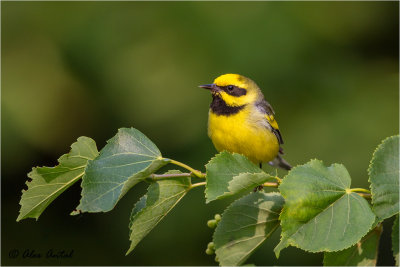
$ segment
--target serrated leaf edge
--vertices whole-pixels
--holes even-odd
[[[289,238],[287,240],[286,246],[281,249],[278,254],[275,252],[275,248],[274,250],[276,257],[279,258],[280,251],[281,251],[286,248],[290,246],[295,247],[304,251],[309,252],[307,253],[312,253],[317,254],[315,253],[330,252],[336,252],[344,250],[349,248],[357,243],[363,238],[370,232],[372,228],[370,228],[365,235],[362,236],[359,240],[352,244],[344,248],[336,250],[331,250],[313,251],[305,249],[304,249],[300,247]]]
[[[31,179],[31,181],[27,180],[25,184],[28,188],[27,190],[23,189],[21,191],[22,194],[19,204],[22,209],[22,202],[23,198],[22,197],[24,193],[29,190],[29,186],[31,182],[35,179],[32,177],[33,173],[36,169],[43,168],[55,168],[61,164],[61,160],[65,158],[69,159],[69,155],[73,149],[73,145],[81,141],[85,143],[87,139],[93,141],[97,151],[97,155],[93,159],[97,157],[99,154],[96,143],[91,137],[81,136],[76,139],[76,141],[71,144],[69,152],[62,155],[57,159],[57,165],[51,167],[45,166],[39,166],[33,167],[27,175],[27,177]],[[40,205],[42,204],[55,194],[63,190],[66,190],[65,187],[70,187],[80,179],[82,178],[85,172],[86,168],[88,164],[91,159],[85,158],[87,160],[85,165],[73,169],[76,170],[83,168],[84,172],[76,176],[63,186],[40,202],[31,209],[30,212]],[[16,220],[18,222],[24,219],[33,218],[37,221],[42,213],[41,213],[36,216],[26,217],[29,212],[25,214],[25,215],[21,217],[21,208],[19,214]],[[88,144],[89,149],[92,150]]]
[[[264,174],[270,177],[265,178],[267,179],[273,176],[271,176],[271,175],[263,171],[264,172],[255,173],[245,172],[237,174],[239,175],[233,176],[231,181],[229,181],[228,186],[228,191],[231,185],[231,182],[236,178],[242,175],[251,175]],[[219,196],[215,199],[208,202],[208,203],[212,201],[217,200],[223,199],[228,197],[233,196],[237,193],[233,193],[230,191],[226,192],[226,191],[221,195]],[[239,191],[238,193],[241,193],[245,191],[243,191]],[[260,184],[254,185],[256,186],[262,184],[261,182]],[[251,190],[250,188],[249,190]]]
[[[373,233],[372,230],[376,227],[371,227],[370,231],[369,229],[367,233],[367,234],[362,237],[361,239],[351,246],[343,249],[342,250],[332,251],[324,251],[323,265],[326,266],[327,266],[325,260],[325,253],[337,252],[345,250],[349,248],[350,248],[355,245],[359,242],[366,238],[370,238],[367,236],[371,235],[371,237]],[[376,257],[375,263],[376,265],[377,258],[379,247],[380,239],[382,232],[382,230],[374,230],[380,232],[379,237],[377,242],[377,246],[376,253],[375,251]]]
[[[69,215],[75,215],[81,212],[94,213],[98,213],[100,212],[105,213],[110,211],[114,209],[118,203],[127,192],[134,186],[138,183],[146,179],[148,176],[169,163],[169,159],[163,158],[161,153],[157,147],[159,154],[155,155],[154,159],[149,166],[144,168],[135,174],[127,178],[127,180],[119,185],[122,185],[121,192],[113,207],[107,210],[93,211],[95,210],[77,210],[80,212],[76,213],[74,211]],[[151,170],[150,174],[145,177],[131,186],[127,187],[127,186],[134,178],[142,175],[149,169],[148,167],[154,164],[157,160],[163,163],[157,168]],[[106,144],[109,144],[113,139],[117,139],[122,132],[126,130],[132,130],[136,131],[144,136],[148,139],[153,143],[146,135],[137,129],[133,127],[123,127],[118,129],[117,134],[112,137],[106,141]],[[94,160],[88,160],[88,161],[85,167],[84,173],[82,177],[83,182],[85,177],[87,167],[89,166],[90,162]],[[81,193],[81,197],[77,208],[81,206],[81,201],[83,198],[84,190],[82,187]],[[149,151],[155,153],[153,151],[143,144],[135,137],[133,138],[140,143]],[[100,154],[102,149],[98,153],[97,158]],[[98,199],[95,199],[88,203],[90,203]]]
[[[369,165],[367,170],[369,177],[368,181],[370,182],[371,185],[370,179],[372,164],[372,162],[375,158],[376,152],[380,149],[382,145],[390,139],[393,139],[397,137],[400,137],[400,135],[394,135],[386,138],[381,141],[374,150],[372,154],[371,161],[370,159]],[[371,187],[370,189],[372,189]]]
[[[292,246],[300,249],[304,251],[313,253],[330,252],[335,252],[344,250],[352,246],[358,242],[363,238],[372,230],[372,226],[374,225],[374,222],[372,222],[369,228],[365,234],[357,241],[341,249],[333,250],[327,249],[319,251],[314,251],[302,248],[296,244],[294,242],[290,237],[286,238],[288,240],[287,243],[287,244],[282,250],[287,247],[290,246]],[[337,201],[345,195],[347,194],[344,194],[344,195],[335,201],[335,202]],[[357,195],[357,194],[353,192],[350,194],[354,194]],[[281,213],[282,215],[283,210],[283,208]],[[279,252],[277,257],[278,258],[279,256]],[[295,232],[296,233],[300,228]],[[330,206],[331,206],[330,204],[327,208]],[[279,219],[281,219],[280,216]],[[276,251],[275,254],[277,254]],[[309,222],[308,220],[307,223]],[[275,252],[275,249],[274,250]]]
[[[181,193],[182,195],[168,211],[163,214],[163,216],[154,224],[156,225],[173,209],[187,193],[190,189],[191,182],[189,180],[189,186]],[[129,225],[131,221],[133,222],[136,217],[140,215],[139,214],[143,213],[146,208],[153,206],[154,205],[148,206],[147,205],[147,199],[146,200],[146,206],[137,212],[136,213],[131,220],[131,215]],[[139,203],[141,199],[145,197],[147,198],[151,184],[150,184],[148,188],[147,189],[146,194],[141,197],[135,204],[135,206]],[[134,250],[134,248],[141,242],[138,242],[134,247],[130,246],[128,250],[125,255],[126,256]],[[131,236],[133,232],[133,228],[132,230],[131,227],[129,227],[130,231],[129,240],[132,241]],[[170,170],[165,173],[169,173],[173,171],[177,171],[181,173],[179,170]],[[133,211],[135,209],[132,209],[132,213]],[[166,199],[162,200],[165,201]],[[145,236],[142,238],[143,239]]]
[[[275,255],[278,259],[281,251],[289,246],[292,246],[300,249],[304,251],[313,253],[330,252],[335,252],[339,251],[344,250],[352,246],[358,242],[367,234],[371,231],[373,224],[374,226],[374,221],[372,223],[365,235],[362,236],[359,240],[345,248],[337,250],[333,250],[313,251],[301,248],[296,244],[294,242],[290,237],[283,237],[282,235],[283,231],[282,231],[280,239],[280,241],[276,247],[274,249]],[[314,158],[303,164],[294,167],[286,174],[278,188],[279,189],[281,185],[285,182],[285,177],[286,177],[293,171],[297,168],[303,166],[312,162],[317,162],[321,163],[324,167],[328,168],[334,165],[341,165],[345,167],[343,164],[335,163],[334,163],[327,167],[324,165],[323,161],[318,159]],[[276,251],[276,249],[281,243],[285,238],[286,240],[286,244],[278,251]],[[281,221],[282,223],[281,217],[283,213],[286,208],[284,204],[281,212],[279,216],[280,225],[282,228]],[[284,194],[279,190],[280,194],[285,198],[285,194]],[[335,202],[342,198],[346,193],[345,194],[336,200]],[[351,194],[357,194],[353,192],[352,192]],[[328,204],[327,208],[330,206]],[[371,210],[372,212],[372,208],[371,206]],[[308,223],[310,220],[306,222]]]
[[[140,211],[146,207],[145,205],[143,208],[139,209],[136,211],[135,210],[136,208],[139,204],[144,199],[146,205],[147,199],[147,191],[146,194],[145,194],[141,197],[139,199],[135,204],[133,208],[129,217],[130,219],[128,226],[128,229],[132,230],[131,229],[131,223],[133,220],[134,217],[135,219],[136,214],[140,212]],[[132,221],[131,219],[132,217]]]
[[[206,184],[204,192],[205,196],[206,204],[207,204],[215,200],[219,200],[219,199],[228,197],[233,195],[235,194],[228,194],[231,192],[226,192],[218,197],[214,199],[210,200],[207,197],[208,187],[207,185],[208,181],[207,176],[207,165],[208,167],[210,163],[217,158],[222,157],[224,153],[225,154],[232,155],[232,156],[237,155],[243,156],[247,159],[248,159],[245,155],[238,153],[232,153],[225,150],[221,152],[220,152],[215,155],[205,164],[206,172]],[[246,172],[240,173],[232,178],[232,180],[228,183],[228,187],[229,189],[230,182],[236,177],[245,173],[252,174],[264,173],[270,176],[272,176],[272,175],[264,171],[260,168],[260,170],[261,172],[256,173],[252,173]]]
[[[250,251],[249,255],[251,255],[255,249],[256,250],[264,241],[265,243],[266,239],[272,235],[280,225],[280,223],[264,238],[261,242],[260,242]],[[221,216],[223,217],[226,212],[230,209],[231,209],[235,202],[248,196],[250,194],[248,194],[239,199],[236,200],[229,205],[224,211]],[[262,192],[263,194],[268,195],[282,195],[278,192],[270,192],[268,193]],[[216,232],[218,228],[218,225],[212,236],[212,240],[214,241],[214,240]],[[218,249],[216,243],[214,242],[215,246],[215,253]],[[241,260],[246,257],[247,256],[245,256],[241,258]]]
[[[183,192],[181,196],[175,203],[176,204],[172,205],[170,209],[161,217],[160,218],[155,224],[156,225],[173,209],[182,198],[186,195],[187,191],[187,190]],[[130,246],[130,247],[126,253],[125,255],[127,255],[132,252],[137,245],[137,244],[134,246]],[[140,214],[144,212],[145,208],[150,207],[152,206],[147,206],[141,210],[137,213],[135,214],[134,218],[136,218]],[[129,240],[132,241],[131,237],[130,236]],[[134,230],[132,229],[131,229],[132,231]],[[145,237],[144,235],[143,239]]]
[[[105,213],[110,211],[114,209],[118,203],[127,192],[134,186],[140,182],[144,181],[149,175],[156,171],[160,168],[166,165],[168,163],[165,163],[155,170],[153,170],[150,174],[145,176],[143,175],[146,171],[147,171],[148,167],[144,168],[140,171],[133,175],[127,178],[127,180],[110,190],[104,193],[100,196],[95,199],[94,199],[87,203],[92,203],[107,193],[122,185],[121,192],[117,200],[116,200],[114,206],[107,210],[96,210],[98,211],[92,210],[80,210],[81,212],[94,213],[98,213],[100,212]],[[128,184],[133,181],[135,181],[135,178],[138,177],[142,176],[144,177],[135,183],[135,184],[128,187],[127,184]],[[82,201],[83,195],[83,189],[82,187],[81,195],[81,199]],[[155,159],[151,164],[159,160]],[[81,203],[81,201],[80,202],[78,206],[79,207]],[[87,164],[86,167],[88,166],[90,164]],[[86,172],[86,168],[85,169],[85,174]],[[85,178],[84,176],[83,179]]]
[[[374,204],[374,200],[375,198],[373,192],[374,191],[372,182],[371,181],[371,177],[372,165],[374,160],[376,156],[377,151],[380,150],[383,145],[391,139],[400,138],[400,135],[392,135],[394,136],[390,136],[382,140],[375,149],[372,155],[371,159],[369,163],[368,170],[367,168],[368,176],[369,188],[371,192],[371,203]],[[372,211],[374,211],[373,206],[372,204]],[[382,221],[388,218],[383,218],[385,219],[379,220]],[[397,214],[399,214],[398,212]]]

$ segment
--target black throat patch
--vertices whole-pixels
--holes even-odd
[[[239,106],[228,106],[222,98],[221,98],[217,95],[213,95],[213,99],[210,105],[210,110],[211,108],[212,112],[218,115],[222,115],[227,116],[231,115],[236,114],[245,107],[245,105]]]

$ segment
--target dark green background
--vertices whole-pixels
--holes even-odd
[[[398,69],[398,49],[399,27],[398,2],[107,2],[1,2],[2,122],[2,265],[213,265],[213,257],[204,253],[213,232],[205,224],[217,212],[222,212],[230,200],[220,201],[205,205],[203,188],[195,188],[177,206],[138,246],[130,256],[124,256],[128,246],[128,218],[133,205],[146,190],[142,183],[124,197],[113,211],[105,214],[86,214],[73,217],[68,215],[79,203],[80,187],[76,184],[50,205],[37,222],[31,219],[16,223],[22,187],[32,166],[54,165],[59,156],[69,151],[69,145],[82,135],[92,137],[100,148],[122,127],[136,127],[156,143],[164,155],[201,169],[216,152],[207,136],[207,113],[211,97],[207,91],[197,88],[199,84],[211,83],[216,76],[225,73],[239,73],[254,79],[262,89],[267,99],[274,107],[284,140],[285,158],[294,165],[305,163],[312,158],[321,159],[327,164],[344,163],[353,178],[353,187],[367,187],[367,170],[372,153],[382,139],[398,133]],[[310,254],[294,248],[285,249],[278,261],[271,250],[280,239],[277,231],[247,262],[259,265],[322,265],[322,254]],[[386,223],[381,243],[380,264],[393,265],[390,249],[390,224]],[[22,252],[27,248],[43,255],[41,259],[11,259],[8,254],[13,248]],[[45,259],[44,254],[49,250],[74,249],[72,259]]]

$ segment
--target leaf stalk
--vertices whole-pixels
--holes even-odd
[[[179,173],[177,174],[153,174],[149,175],[149,178],[152,180],[159,180],[171,178],[182,177],[191,177],[192,175],[192,173]]]
[[[368,189],[360,188],[353,188],[348,191],[353,192],[363,192],[368,194],[372,194],[371,193]]]
[[[201,183],[196,183],[191,185],[189,188],[189,189],[193,189],[192,188],[206,185],[206,182],[199,182]]]
[[[357,194],[366,199],[371,199],[371,196],[373,195],[366,193],[357,192]]]
[[[267,187],[273,187],[277,188],[279,185],[279,183],[269,182],[265,182],[267,183],[262,184],[262,186]]]
[[[200,171],[196,170],[185,164],[178,161],[172,159],[168,159],[170,163],[171,163],[186,169],[188,170],[194,175],[199,178],[205,178],[206,175]]]
[[[277,181],[279,185],[282,181],[283,180],[276,176],[272,177],[277,180]]]

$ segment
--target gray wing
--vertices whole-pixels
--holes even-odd
[[[257,102],[256,105],[257,108],[265,113],[269,115],[274,115],[275,113],[271,105],[264,99],[261,99],[263,100]]]
[[[274,115],[275,113],[271,105],[264,99],[262,99],[262,100],[256,103],[256,107],[262,112],[268,115]],[[269,125],[271,130],[276,136],[280,144],[284,144],[283,139],[279,130],[279,129],[274,128],[269,122],[267,119],[268,126]],[[283,153],[283,151],[280,147],[280,152]]]

